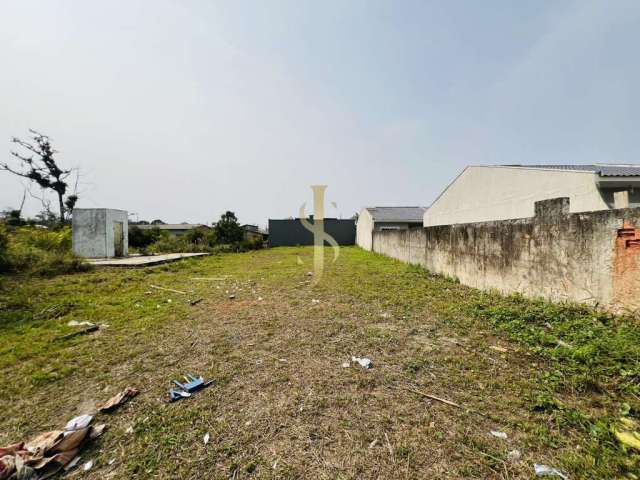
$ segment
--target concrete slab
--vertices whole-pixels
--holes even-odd
[[[113,258],[91,259],[85,260],[91,265],[103,267],[146,267],[176,261],[185,258],[211,255],[208,253],[174,253],[172,254],[166,254],[147,256],[134,256],[123,258]]]

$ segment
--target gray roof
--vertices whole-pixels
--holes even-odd
[[[366,209],[370,214],[375,222],[422,222],[424,213],[427,208],[425,207],[417,207],[368,207]]]
[[[141,225],[131,224],[131,226],[136,226],[141,229],[150,229],[157,228],[161,230],[190,230],[198,228],[206,228],[210,229],[211,227],[205,224],[194,224],[183,223],[179,224],[158,224],[154,225],[150,224],[143,224]]]
[[[634,176],[640,176],[640,165],[625,165],[603,164],[593,164],[589,165],[504,165],[506,166],[543,169],[565,170],[580,171],[586,171],[596,173],[603,177]]]

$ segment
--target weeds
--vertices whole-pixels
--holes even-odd
[[[69,226],[56,230],[25,226],[8,229],[0,224],[0,272],[14,272],[35,275],[49,276],[64,273],[68,273],[88,270],[90,266],[72,253],[71,240],[71,230]]]
[[[312,248],[281,248],[235,255],[219,255],[141,270],[101,271],[47,278],[9,276],[0,287],[0,398],[6,411],[0,421],[0,440],[9,444],[75,410],[85,401],[133,383],[145,392],[112,421],[95,454],[97,477],[127,478],[254,477],[265,478],[532,478],[532,463],[545,463],[566,471],[570,478],[623,478],[638,470],[638,454],[623,448],[611,432],[620,416],[638,418],[638,328],[633,317],[615,316],[577,305],[562,305],[474,290],[417,268],[352,248],[343,248],[337,264],[327,264],[321,284],[311,288],[306,274],[312,263]],[[215,386],[178,406],[164,403],[169,382],[187,370],[219,380]],[[111,324],[95,334],[63,342],[52,340],[71,330],[70,319]],[[407,384],[486,415],[472,415],[405,390]],[[178,289],[205,300],[193,307],[184,296],[148,289],[150,283]],[[340,367],[353,354],[371,357],[373,370]],[[508,441],[490,437],[489,430],[508,431]],[[507,453],[517,447],[523,456],[516,462],[509,460]],[[200,276],[225,279],[217,282],[193,281]],[[204,430],[213,438],[206,448],[201,441]],[[226,291],[237,295],[231,302]],[[501,345],[507,352],[490,349]]]

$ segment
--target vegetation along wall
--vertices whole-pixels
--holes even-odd
[[[611,311],[637,310],[640,306],[640,208],[633,208],[569,214],[569,198],[561,198],[536,202],[534,218],[414,228],[402,231],[386,231],[374,232],[373,251],[410,263],[421,265],[433,272],[457,278],[463,284],[481,289],[496,289],[504,293],[519,292],[529,296],[542,296],[554,301],[566,300],[599,305]]]

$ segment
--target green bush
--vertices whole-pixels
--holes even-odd
[[[10,266],[9,259],[8,249],[9,243],[9,239],[7,231],[4,225],[0,224],[0,272],[4,272],[8,271]]]
[[[0,230],[0,271],[44,275],[52,275],[85,270],[90,267],[72,253],[71,229],[67,226],[57,230],[52,230],[35,227],[20,227],[9,229],[3,226]]]
[[[201,252],[206,251],[207,246],[192,243],[184,236],[173,236],[165,232],[164,231],[159,240],[148,246],[145,250],[149,253],[155,254],[162,253],[182,253]]]
[[[156,242],[161,238],[162,234],[159,228],[145,229],[141,229],[135,225],[131,225],[128,230],[128,243],[129,247],[143,249]]]

